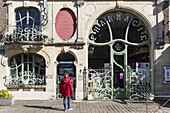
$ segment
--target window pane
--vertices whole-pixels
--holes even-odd
[[[20,41],[42,41],[43,39],[44,38],[38,35],[42,35],[38,32],[41,30],[40,27],[41,23],[40,25],[40,11],[36,8],[31,7],[29,8],[21,7],[23,8],[20,8],[16,9],[16,28],[18,29],[14,30],[14,37],[12,38],[16,38],[11,40]]]
[[[20,54],[16,56],[14,56],[11,60],[10,66],[11,68],[11,76],[9,78],[11,79],[7,80],[8,85],[7,83],[7,85],[12,86],[27,86],[31,85],[32,88],[32,85],[45,85],[45,60],[42,56],[35,54]]]

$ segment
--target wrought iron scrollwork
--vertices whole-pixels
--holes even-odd
[[[23,41],[27,42],[31,41],[32,42],[37,42],[42,41],[40,42],[45,42],[48,37],[49,36],[44,35],[41,31],[39,27],[40,26],[25,26],[21,25],[23,26],[9,27],[9,28],[13,29],[13,30],[12,34],[7,34],[4,38],[6,39],[3,41],[9,42],[7,41],[12,42],[23,42]]]
[[[47,0],[42,0],[44,1],[40,1],[40,7],[41,19],[40,17],[41,21],[41,25],[45,26],[46,24],[47,26],[48,20],[48,7]]]
[[[38,75],[31,73],[33,72],[27,71],[29,72],[25,71],[23,74],[21,72],[18,77],[17,75],[16,77],[16,74],[14,74],[11,76],[7,76],[5,77],[5,81],[4,85],[8,87],[16,87],[25,86],[40,85],[44,85],[45,83],[45,76],[38,77]]]
[[[102,100],[102,99],[107,100],[109,100],[113,98],[113,94],[112,93],[113,89],[111,83],[112,85],[112,81],[111,70],[109,69],[102,69],[104,70],[100,69],[100,70],[89,69],[87,70],[88,76],[86,82],[86,86],[88,94],[87,97],[89,100],[93,100],[97,99]]]
[[[137,73],[135,71],[135,74],[131,76],[131,78],[129,80],[130,85],[129,86],[129,91],[130,95],[129,96],[130,100],[141,100],[148,99],[151,95],[150,79],[150,78],[149,74],[150,76],[149,70],[146,70],[141,73]]]

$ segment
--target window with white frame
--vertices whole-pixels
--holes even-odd
[[[170,67],[164,67],[164,83],[170,82]]]
[[[41,17],[39,9],[32,7],[21,7],[16,9],[15,10],[15,21],[16,25],[15,26],[11,26],[11,27],[13,30],[13,32],[9,40],[9,41],[18,42],[27,42],[32,41],[30,42],[36,41],[34,42],[40,41],[44,41],[44,37],[42,36],[41,29],[41,23],[40,19]]]

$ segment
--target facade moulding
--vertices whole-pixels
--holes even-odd
[[[49,55],[46,51],[42,50],[41,49],[38,53],[37,51],[37,54],[41,55],[45,58],[46,64],[46,65],[48,68],[51,63],[51,59]]]
[[[38,54],[44,57],[46,61],[46,66],[48,67],[50,65],[51,61],[51,59],[47,52],[41,49],[45,46],[41,45],[35,45],[37,46],[31,45],[23,45],[11,44],[13,45],[8,45],[6,48],[6,54],[3,56],[8,57],[8,61],[14,56],[18,54],[27,53],[33,53]],[[9,61],[8,64],[9,66]]]
[[[120,0],[77,0],[77,1],[87,1],[88,2],[88,1],[93,1],[94,2],[94,1],[103,1],[106,2],[106,1],[120,1]],[[140,2],[140,1],[154,1],[154,0],[122,0],[122,1],[136,1],[136,2]],[[72,0],[48,0],[48,1],[59,1],[60,2],[60,1],[72,1]],[[34,1],[34,0],[30,0],[30,1]],[[75,1],[76,1],[76,0]]]
[[[22,46],[23,45],[27,45],[40,46],[49,46],[53,45],[58,46],[71,45],[76,45],[81,46],[85,45],[85,42],[81,42],[79,41],[77,42],[55,42],[57,43],[53,42],[55,43],[41,42],[20,42],[22,43],[17,42],[13,43],[14,42],[9,43],[11,42],[7,43],[5,41],[5,44],[9,46],[12,45]]]
[[[65,46],[68,47],[75,49],[83,49],[83,48],[85,44],[84,42],[65,42],[63,43],[54,43],[46,45],[46,46],[50,46],[61,47]]]
[[[63,50],[65,51],[65,49],[68,54],[69,53],[74,56],[75,59],[74,64],[77,64],[78,62],[77,56],[76,56],[74,52],[70,50],[66,50],[68,48],[62,47],[62,49],[61,54]]]

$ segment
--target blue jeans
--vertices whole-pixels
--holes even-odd
[[[66,103],[66,99],[67,101],[68,108],[69,110],[70,106],[71,97],[70,96],[68,97],[63,97],[63,100],[64,110],[67,110]]]

